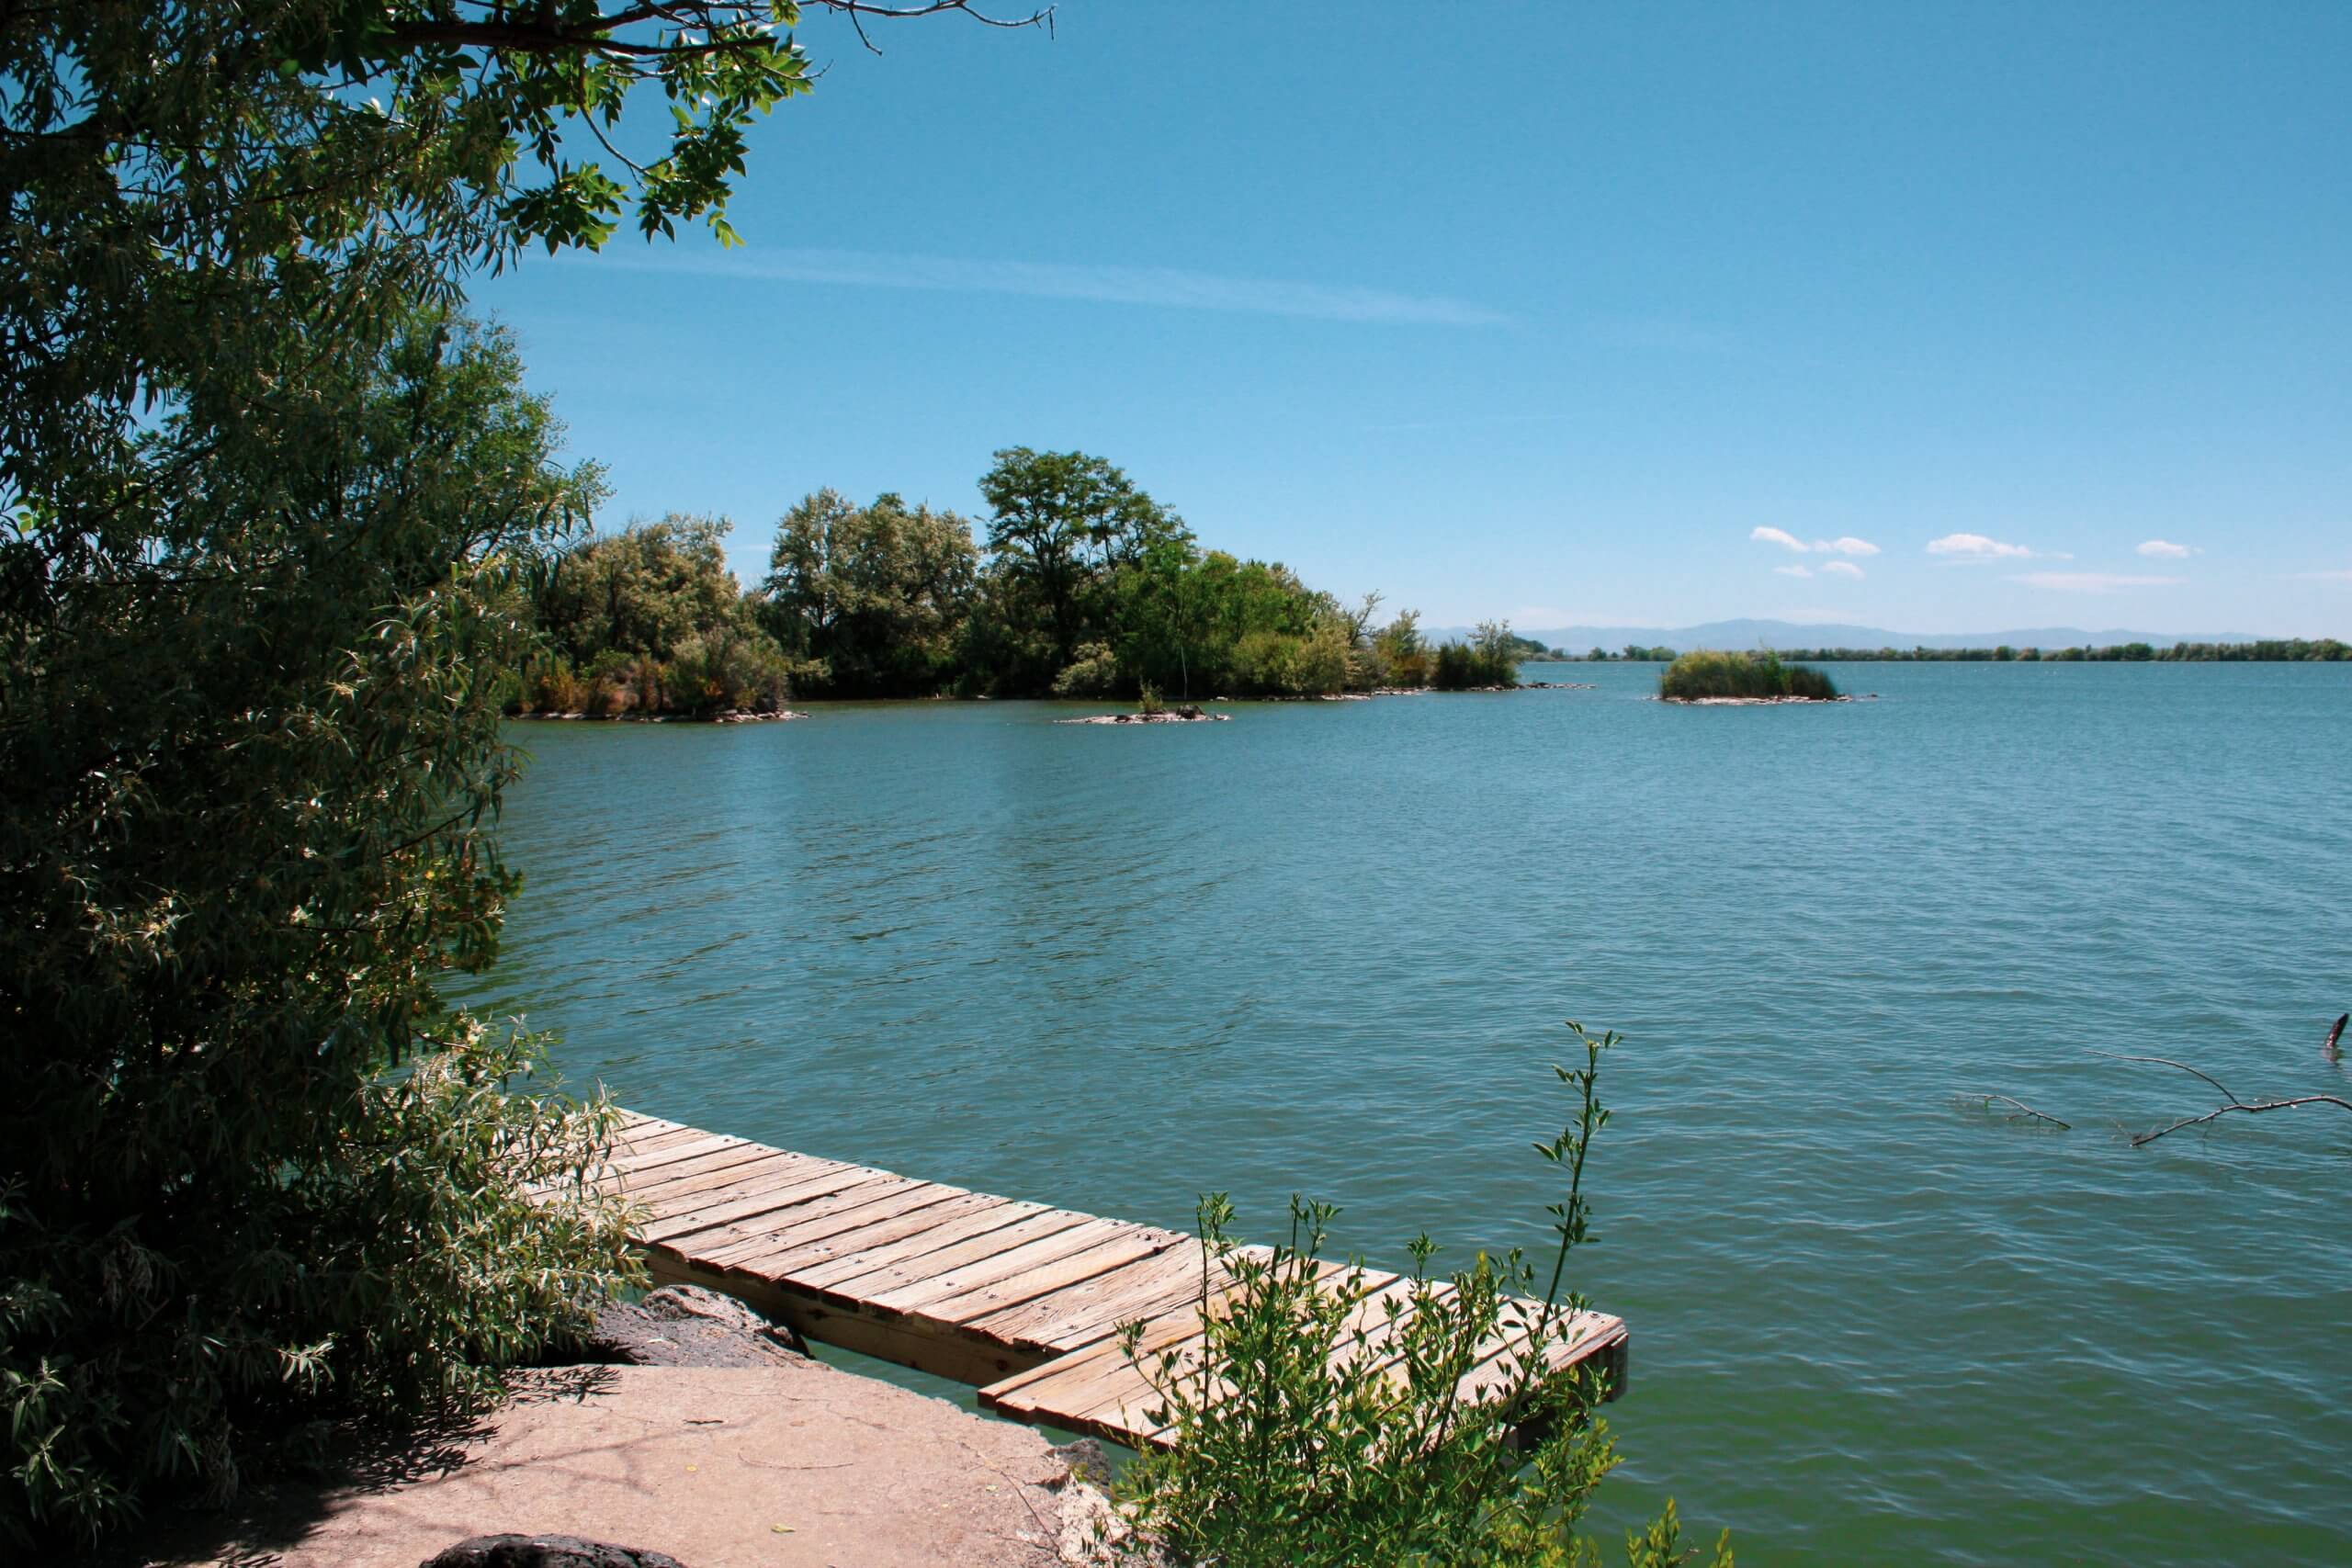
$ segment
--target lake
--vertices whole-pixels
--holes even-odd
[[[1823,706],[1681,709],[1646,701],[1656,666],[1530,666],[1529,677],[1599,681],[1601,689],[1228,707],[1225,725],[1057,728],[1072,705],[1011,703],[820,705],[808,721],[756,727],[518,725],[535,761],[508,801],[509,852],[527,874],[499,966],[473,999],[561,1032],[560,1069],[643,1111],[808,1152],[1127,1219],[1188,1225],[1199,1191],[1229,1190],[1247,1235],[1272,1238],[1294,1190],[1341,1203],[1339,1242],[1390,1267],[1424,1228],[1449,1259],[1545,1237],[1546,1172],[1527,1147],[1567,1113],[1547,1064],[1567,1058],[1563,1018],[1624,1032],[1601,1082],[1616,1115],[1593,1155],[1598,1235],[1575,1282],[1633,1325],[1632,1386],[1609,1415],[1630,1461],[1604,1489],[1604,1526],[1652,1511],[1668,1490],[1705,1537],[1730,1524],[1742,1563],[2352,1562],[2352,1116],[2328,1107],[2233,1119],[2134,1151],[2120,1135],[2216,1102],[2186,1074],[2090,1057],[2093,1048],[2188,1059],[2245,1096],[2347,1089],[2319,1042],[2352,998],[2352,666],[1845,664],[1835,678],[1881,700]],[[2068,1134],[1989,1116],[1955,1095],[2004,1092],[2075,1123]]]

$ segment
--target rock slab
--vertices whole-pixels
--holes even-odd
[[[567,1535],[498,1534],[470,1538],[448,1548],[420,1564],[420,1568],[685,1568],[675,1559],[660,1551],[593,1541]]]

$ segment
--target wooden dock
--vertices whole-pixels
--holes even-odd
[[[658,1281],[696,1284],[738,1297],[814,1339],[978,1386],[980,1404],[1008,1416],[1137,1446],[1166,1439],[1145,1412],[1157,1401],[1115,1341],[1120,1324],[1142,1321],[1146,1350],[1185,1348],[1199,1342],[1204,1248],[1182,1234],[981,1193],[778,1149],[629,1112],[600,1182],[627,1195],[640,1214],[632,1233]],[[1548,1359],[1558,1368],[1598,1356],[1622,1385],[1627,1331],[1622,1319],[1589,1311],[1563,1325]],[[1410,1281],[1369,1269],[1352,1280],[1363,1323],[1380,1337],[1394,1334],[1385,1303],[1407,1294]],[[1516,1337],[1500,1336],[1464,1384],[1473,1394],[1501,1381]],[[1333,1289],[1347,1288],[1346,1270],[1332,1269]],[[1231,1283],[1220,1275],[1210,1279],[1212,1296]]]

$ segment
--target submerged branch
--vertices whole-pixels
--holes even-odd
[[[2072,1123],[2040,1111],[2010,1096],[1980,1091],[1972,1091],[1962,1096],[1963,1100],[1982,1101],[1989,1111],[1992,1101],[1999,1101],[2011,1107],[2027,1116],[2049,1122],[2063,1130],[2072,1130]]]

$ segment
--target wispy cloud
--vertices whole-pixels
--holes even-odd
[[[1814,574],[1808,567],[1802,565],[1784,565],[1772,568],[1772,571],[1776,574],[1797,578],[1811,578]]]
[[[1841,576],[1855,580],[1861,580],[1865,575],[1863,569],[1849,560],[1834,560],[1824,564],[1822,571],[1826,574]]]
[[[2150,539],[2136,546],[2136,553],[2143,557],[2168,558],[2185,558],[2200,552],[2194,547],[2162,539]]]
[[[1868,557],[1881,553],[1878,546],[1860,538],[1846,535],[1831,541],[1817,539],[1808,543],[1782,529],[1770,526],[1758,526],[1751,530],[1750,541],[1769,543],[1798,553],[1822,553]]]
[[[2089,572],[2034,572],[2015,575],[2012,580],[2035,587],[2061,592],[2104,594],[2136,589],[2180,585],[2188,580],[2179,577]]]
[[[1930,541],[1927,547],[1928,553],[1956,562],[1984,562],[2036,558],[2070,559],[2071,556],[2063,553],[2037,551],[2025,546],[1996,540],[1985,536],[1971,533],[1953,533]]]
[[[597,265],[610,268],[690,274],[744,283],[768,282],[1010,295],[1059,299],[1387,324],[1471,326],[1504,325],[1509,317],[1474,302],[1443,296],[1209,274],[1173,268],[1009,261],[821,249],[784,249],[722,257],[667,252],[599,256]]]

